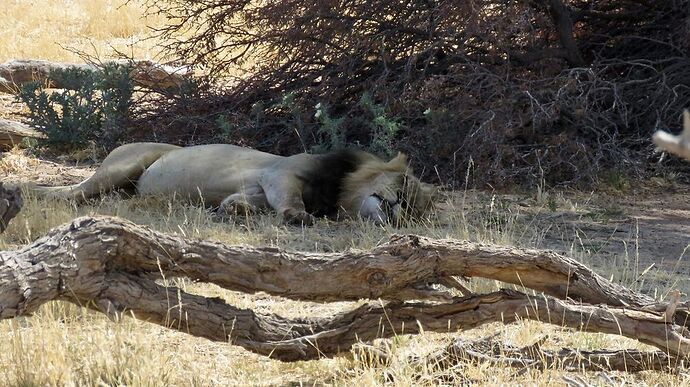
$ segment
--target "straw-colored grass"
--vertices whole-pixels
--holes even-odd
[[[284,363],[253,354],[234,346],[193,337],[129,318],[116,324],[99,314],[71,304],[55,302],[44,306],[32,317],[0,322],[0,342],[5,343],[0,354],[0,384],[12,386],[57,385],[285,385],[415,385],[458,384],[464,381],[490,385],[510,384],[551,385],[574,375],[558,369],[520,372],[514,369],[467,363],[446,371],[412,361],[415,357],[442,348],[456,335],[427,333],[415,336],[400,335],[384,342],[392,354],[389,365],[380,365],[354,351],[335,359],[293,363]],[[370,248],[394,233],[414,233],[438,237],[462,238],[503,244],[540,245],[544,231],[522,218],[517,210],[502,202],[501,197],[467,192],[448,199],[431,224],[402,229],[379,227],[359,221],[337,223],[322,221],[310,228],[284,227],[275,216],[268,214],[237,222],[217,221],[208,210],[183,203],[149,198],[120,199],[116,194],[80,206],[64,201],[46,201],[27,194],[25,208],[0,238],[0,249],[11,249],[30,243],[51,228],[82,215],[115,215],[166,232],[194,238],[206,238],[234,244],[270,245],[296,250],[323,251]],[[516,345],[528,345],[547,335],[546,348],[559,348],[565,346],[585,349],[647,348],[635,341],[611,335],[583,333],[536,322],[525,321],[505,326],[495,323],[458,335],[467,339],[476,339],[499,333],[498,339]],[[228,291],[212,285],[178,281],[177,285],[190,292],[221,298],[236,306],[288,316],[326,316],[355,307],[358,303],[345,302],[328,304],[291,301],[260,294],[252,295]],[[684,373],[673,375],[647,371],[639,375],[583,373],[575,375],[595,384],[605,385],[611,380],[636,384],[690,385]],[[0,161],[0,168],[12,177],[21,174],[23,168],[36,162],[16,150],[12,156]],[[494,290],[501,286],[497,282],[472,280],[471,285],[478,292]],[[566,205],[578,206],[568,199]],[[538,198],[531,204],[539,206]]]
[[[154,40],[142,40],[152,34],[147,27],[158,25],[163,21],[156,18],[142,19],[143,7],[135,0],[125,5],[123,0],[2,0],[0,7],[0,63],[12,59],[39,59],[61,61],[80,61],[79,55],[69,50],[79,50],[104,59],[115,56],[115,49],[138,59],[155,58],[159,51]]]
[[[638,375],[589,373],[577,375],[558,370],[518,372],[514,369],[466,363],[445,372],[412,362],[411,358],[443,347],[455,335],[425,333],[414,337],[403,335],[385,341],[393,354],[388,365],[378,365],[352,352],[335,359],[293,363],[283,363],[253,354],[227,343],[217,343],[175,332],[130,318],[114,323],[99,314],[71,304],[56,302],[44,306],[32,317],[0,322],[0,386],[70,386],[123,385],[139,386],[314,385],[432,385],[471,382],[488,385],[541,385],[564,384],[563,376],[580,377],[595,385],[623,384],[690,385],[687,374],[642,373]],[[204,209],[175,202],[141,198],[122,200],[113,195],[80,207],[68,202],[40,200],[28,195],[23,210],[0,238],[0,250],[13,249],[28,244],[54,227],[81,215],[116,215],[159,230],[192,238],[207,238],[229,243],[279,246],[286,249],[320,251],[339,251],[350,248],[367,249],[386,239],[393,233],[415,233],[437,237],[463,238],[505,244],[540,246],[546,230],[522,218],[519,209],[504,204],[500,197],[489,195],[460,195],[449,201],[432,224],[399,230],[360,222],[336,223],[321,221],[314,227],[303,229],[282,226],[274,215],[265,215],[237,223],[217,221]],[[14,57],[76,62],[80,57],[64,47],[87,52],[105,58],[113,55],[112,46],[137,58],[152,58],[158,54],[155,40],[141,41],[150,34],[146,26],[162,23],[157,19],[141,20],[142,7],[135,1],[123,6],[120,0],[2,0],[0,7],[0,62]],[[529,344],[548,334],[547,347],[608,348],[643,348],[638,342],[610,335],[582,333],[526,320],[510,325],[492,324],[460,334],[465,338],[480,338],[500,332],[499,339],[514,344]],[[291,316],[324,316],[351,308],[358,303],[319,304],[290,301],[261,294],[251,295],[228,291],[211,285],[179,281],[178,285],[191,292],[219,297],[236,306]],[[39,162],[14,151],[0,160],[0,176],[30,175],[29,179],[44,179],[38,174],[27,173],[39,168]],[[577,204],[539,189],[533,205],[546,207],[556,199],[575,209]],[[501,285],[493,281],[473,281],[470,286],[476,291],[494,290]],[[577,252],[578,258],[591,259],[586,253]],[[610,267],[614,274],[622,268]]]

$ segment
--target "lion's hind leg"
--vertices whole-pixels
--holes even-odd
[[[68,186],[48,187],[37,186],[32,189],[39,193],[48,196],[78,200],[94,197],[113,190],[123,188],[131,188],[147,168],[164,154],[180,147],[174,145],[157,143],[133,143],[121,146],[115,149],[110,153],[92,176],[78,184]]]

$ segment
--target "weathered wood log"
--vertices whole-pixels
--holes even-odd
[[[0,182],[0,233],[5,231],[11,219],[13,219],[19,212],[23,204],[20,189],[19,187],[9,188],[4,187],[2,182]]]
[[[210,282],[227,289],[245,292],[263,292],[292,299],[318,301],[358,300],[364,298],[402,300],[435,298],[440,295],[427,290],[420,290],[420,285],[438,282],[449,276],[484,277],[531,288],[559,298],[570,298],[593,304],[644,307],[654,305],[651,298],[610,282],[574,259],[549,251],[525,249],[454,240],[437,240],[416,236],[395,236],[387,243],[368,251],[324,254],[293,252],[289,253],[277,248],[262,248],[230,246],[208,241],[189,240],[157,232],[118,218],[83,218],[75,221],[81,231],[58,229],[73,239],[82,234],[93,236],[86,240],[111,249],[124,245],[109,261],[116,268],[135,268],[138,273],[158,273],[161,269],[166,276],[184,276],[203,282]],[[119,241],[112,246],[101,245],[99,239]]]
[[[424,363],[432,367],[444,369],[454,367],[460,363],[469,361],[489,363],[493,365],[537,369],[560,369],[568,371],[610,371],[639,372],[653,370],[668,371],[682,366],[677,358],[673,358],[661,351],[643,351],[631,349],[621,350],[579,350],[568,348],[563,348],[559,350],[542,350],[540,342],[521,348],[497,342],[494,336],[474,341],[467,341],[460,339],[456,339],[444,349],[424,357],[413,359],[414,363]]]
[[[398,237],[388,244],[368,252],[319,255],[310,253],[288,253],[279,249],[230,246],[211,242],[188,240],[156,232],[116,218],[80,218],[67,225],[56,228],[34,243],[19,250],[0,252],[0,320],[27,315],[49,300],[63,300],[87,306],[117,319],[124,310],[140,319],[213,340],[229,341],[252,351],[283,360],[313,359],[322,356],[331,356],[348,349],[355,343],[398,334],[415,333],[422,327],[428,331],[444,332],[468,329],[496,321],[507,323],[520,319],[530,319],[586,331],[623,335],[660,348],[674,356],[690,355],[689,331],[665,320],[666,306],[657,306],[658,311],[608,306],[603,307],[558,300],[547,296],[530,296],[509,290],[457,299],[445,304],[370,304],[330,318],[288,318],[236,308],[219,299],[188,294],[179,289],[160,285],[153,281],[157,275],[184,276],[244,292],[264,291],[297,299],[320,300],[349,300],[362,297],[382,297],[399,300],[416,298],[421,294],[411,284],[457,274],[480,274],[499,279],[512,279],[514,275],[500,274],[504,271],[520,271],[529,264],[540,263],[531,269],[541,274],[520,276],[526,286],[544,289],[559,293],[548,275],[575,282],[575,292],[590,299],[601,298],[620,303],[622,296],[629,301],[645,300],[629,291],[625,292],[602,278],[596,289],[617,291],[619,298],[576,289],[583,277],[595,275],[568,261],[565,273],[580,273],[580,279],[564,274],[560,256],[551,253],[448,241],[433,241],[416,237]],[[484,265],[491,265],[493,269],[478,269]]]
[[[51,72],[72,67],[94,71],[100,68],[95,64],[72,63],[61,63],[38,60],[15,60],[0,64],[0,92],[11,93],[17,93],[23,84],[34,81],[38,81],[44,84],[49,88],[67,88],[69,85],[62,84],[59,79],[51,78]],[[189,79],[191,72],[188,68],[162,65],[146,60],[131,61],[127,60],[104,61],[103,64],[111,63],[128,64],[133,66],[130,76],[134,84],[156,90],[162,90],[170,92],[178,91]]]
[[[37,131],[28,125],[20,122],[2,119],[0,119],[0,150],[7,150],[21,143],[26,138],[44,138],[43,134]]]

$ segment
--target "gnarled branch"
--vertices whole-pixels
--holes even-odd
[[[690,351],[690,342],[686,328],[665,321],[666,307],[662,305],[648,309],[595,306],[559,300],[546,296],[532,297],[510,290],[456,299],[444,304],[407,303],[371,304],[328,318],[303,318],[293,319],[236,308],[219,299],[188,294],[179,289],[158,285],[153,277],[161,272],[167,276],[183,275],[232,289],[250,292],[261,290],[298,299],[321,300],[349,300],[362,297],[382,297],[399,300],[420,295],[413,285],[450,275],[482,275],[497,279],[522,280],[525,285],[559,294],[558,280],[571,280],[575,293],[590,299],[601,298],[605,288],[618,294],[604,299],[620,303],[623,296],[629,304],[647,299],[630,291],[623,291],[575,262],[552,253],[408,236],[394,238],[390,243],[366,252],[318,255],[309,253],[290,253],[274,248],[254,248],[185,239],[156,232],[120,219],[86,217],[55,229],[32,244],[19,250],[0,252],[0,319],[27,315],[49,300],[63,300],[85,305],[116,318],[125,310],[138,318],[198,336],[220,341],[228,340],[252,351],[284,360],[296,360],[330,356],[349,348],[358,341],[416,332],[422,327],[427,331],[446,332],[473,328],[489,322],[530,319],[577,329],[623,335],[657,347],[675,356],[686,356]],[[583,292],[586,283],[596,286],[597,291]],[[538,275],[524,275],[530,266]]]
[[[24,138],[32,138],[36,139],[45,137],[44,135],[28,125],[20,122],[4,119],[0,119],[0,150],[7,150],[21,143]]]
[[[417,236],[395,236],[387,243],[368,251],[354,251],[342,253],[316,253],[290,252],[270,247],[229,246],[215,242],[186,239],[154,231],[117,218],[86,218],[78,218],[69,225],[59,227],[32,245],[13,253],[21,256],[30,252],[48,254],[42,250],[46,240],[55,239],[59,234],[62,245],[67,240],[79,240],[80,246],[89,245],[91,249],[111,252],[107,257],[99,257],[114,270],[151,274],[162,272],[167,276],[185,276],[197,281],[213,283],[227,289],[245,292],[263,292],[292,299],[318,301],[355,300],[365,298],[393,300],[420,299],[419,285],[440,282],[450,276],[483,277],[531,288],[559,298],[570,298],[593,304],[644,307],[653,303],[651,298],[610,282],[574,259],[550,251],[526,249],[454,240],[438,240]],[[81,250],[73,252],[79,260],[95,259],[81,254]]]
[[[522,368],[532,368],[543,369],[556,368],[571,371],[613,371],[636,372],[652,370],[669,370],[678,366],[678,360],[671,357],[661,351],[643,351],[630,349],[622,350],[577,350],[569,348],[563,348],[559,350],[550,350],[542,349],[540,342],[521,348],[497,342],[494,335],[475,341],[465,341],[458,338],[442,350],[425,357],[415,359],[416,362],[425,362],[436,367],[449,368],[463,361],[487,362],[495,365]]]
[[[68,68],[77,68],[90,71],[98,70],[98,66],[94,64],[72,63],[62,63],[39,60],[14,60],[0,64],[0,92],[11,93],[17,93],[23,84],[38,81],[50,88],[68,88],[69,85],[61,83],[59,79],[51,76],[52,72],[56,70],[64,70]],[[189,69],[181,67],[176,68],[144,60],[133,61],[123,60],[104,62],[107,63],[115,63],[133,66],[129,76],[134,84],[156,90],[165,90],[171,92],[178,91],[187,81],[191,74]]]

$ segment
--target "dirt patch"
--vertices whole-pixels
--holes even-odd
[[[690,208],[687,197],[682,194],[668,194],[661,196],[640,196],[621,197],[612,202],[610,198],[595,199],[581,211],[565,211],[552,214],[535,214],[538,223],[546,230],[543,247],[568,251],[579,251],[591,255],[591,259],[600,259],[599,264],[619,265],[624,264],[635,264],[641,272],[651,266],[679,274],[690,274],[689,254],[686,250],[690,247]]]
[[[0,152],[0,173],[3,177],[3,181],[10,183],[29,182],[48,185],[64,185],[78,183],[91,175],[95,170],[96,165],[76,165],[65,162],[51,161],[28,156],[22,151],[18,150],[14,150],[9,152]]]
[[[683,291],[690,291],[690,201],[682,189],[662,191],[658,189],[641,189],[639,193],[625,195],[600,193],[588,194],[577,192],[562,193],[554,192],[538,195],[533,193],[524,195],[494,194],[482,192],[457,193],[452,201],[457,204],[443,211],[465,211],[467,221],[475,224],[482,222],[478,227],[491,228],[510,235],[508,239],[498,241],[522,246],[555,250],[579,260],[606,276],[648,293],[663,292],[671,288],[679,288]]]

